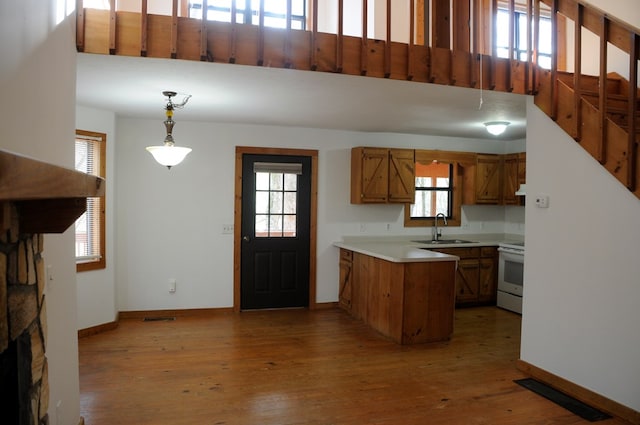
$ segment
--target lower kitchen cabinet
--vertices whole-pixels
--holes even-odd
[[[457,248],[449,248],[434,249],[432,250],[460,257],[456,274],[456,306],[464,306],[495,303],[497,294],[497,268],[498,260],[496,247],[461,247]]]
[[[453,332],[455,296],[453,282],[455,278],[455,261],[444,261],[396,263],[345,249],[340,250],[340,274],[339,305],[353,316],[399,344],[409,344],[442,341],[449,340]]]
[[[339,271],[339,306],[348,311],[351,311],[352,285],[353,255],[353,251],[341,248],[340,250]]]

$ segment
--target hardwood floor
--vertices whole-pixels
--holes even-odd
[[[313,311],[301,310],[258,311],[237,314],[228,312],[199,317],[180,317],[173,321],[122,320],[116,330],[79,339],[81,401],[81,413],[87,425],[140,424],[252,424],[527,424],[583,424],[588,422],[512,382],[525,376],[514,367],[519,356],[520,316],[492,307],[456,310],[454,338],[446,343],[404,346],[395,344],[338,309]],[[604,422],[609,425],[626,423],[615,418]]]

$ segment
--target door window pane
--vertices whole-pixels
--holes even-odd
[[[301,164],[260,163],[259,166],[254,164],[255,174],[255,237],[295,237],[297,233],[297,183],[298,173],[301,169]],[[298,168],[293,172],[286,171]],[[274,172],[269,172],[270,168]]]

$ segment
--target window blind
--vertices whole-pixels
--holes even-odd
[[[101,258],[100,246],[100,224],[101,198],[97,197],[87,198],[87,207],[86,211],[82,216],[78,218],[75,225],[76,257],[76,262],[95,261]],[[95,138],[88,136],[76,136],[75,145],[75,169],[81,172],[98,176],[100,175],[100,166],[101,162],[100,153],[100,148],[101,138]]]

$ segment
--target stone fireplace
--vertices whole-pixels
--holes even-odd
[[[45,351],[47,335],[47,318],[44,288],[46,279],[43,252],[43,234],[65,232],[86,209],[86,198],[104,196],[104,179],[0,150],[0,423],[10,425],[48,425],[49,386],[48,377],[48,363]]]
[[[0,411],[3,415],[3,423],[14,424],[48,424],[47,414],[49,395],[47,361],[45,353],[46,323],[46,305],[44,293],[44,283],[43,238],[42,234],[18,234],[18,223],[14,219],[10,228],[0,234],[0,312],[0,396]]]

